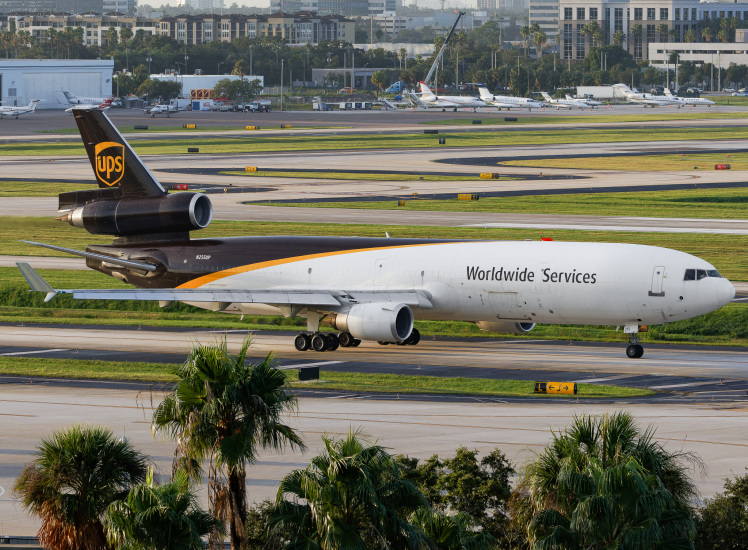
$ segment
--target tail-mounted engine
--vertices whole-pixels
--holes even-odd
[[[199,193],[177,193],[151,197],[127,197],[94,201],[74,208],[61,218],[76,227],[85,228],[89,233],[111,235],[126,237],[143,235],[185,233],[190,231],[207,227],[212,219],[212,203],[208,197]]]

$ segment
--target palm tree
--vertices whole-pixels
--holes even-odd
[[[642,434],[629,413],[616,413],[599,417],[586,416],[576,417],[564,432],[553,435],[553,441],[526,469],[518,490],[524,495],[515,513],[530,519],[535,538],[570,536],[583,537],[585,542],[598,536],[600,517],[595,515],[602,509],[611,510],[610,521],[615,521],[616,531],[612,534],[626,549],[625,533],[630,533],[642,518],[634,513],[645,502],[656,503],[657,516],[653,516],[662,531],[662,538],[690,536],[691,501],[696,495],[695,485],[686,472],[689,466],[704,466],[695,456],[689,453],[669,452],[654,440],[654,430],[648,427]],[[539,546],[551,547],[552,538]]]
[[[209,501],[213,517],[229,521],[232,549],[237,550],[243,547],[246,536],[244,525],[247,517],[246,480],[245,465],[255,463],[260,448],[281,450],[287,446],[303,449],[304,445],[299,435],[289,426],[282,422],[282,415],[296,407],[296,399],[286,391],[285,375],[273,366],[271,354],[257,364],[244,365],[250,340],[246,339],[237,357],[229,355],[225,339],[219,346],[197,346],[191,352],[188,360],[175,371],[179,381],[154,412],[151,429],[154,433],[165,432],[173,439],[179,442],[176,462],[189,468],[196,475],[200,474],[191,466],[207,459],[209,463]],[[211,544],[217,544],[219,537],[211,536]]]
[[[712,36],[712,32],[710,28],[709,27],[705,27],[702,31],[702,38],[707,42],[711,42]]]
[[[665,42],[669,41],[668,40],[668,25],[665,23],[661,23],[657,25],[656,30],[660,38],[660,41]]]
[[[556,489],[559,494],[574,495],[574,505],[568,509],[543,508],[533,518],[529,527],[529,533],[537,548],[610,548],[631,549],[670,548],[692,548],[692,541],[695,535],[694,521],[688,511],[677,508],[672,495],[666,488],[659,477],[645,470],[636,459],[631,458],[626,462],[606,468],[599,462],[591,462],[584,471],[578,472],[562,468]]]
[[[697,37],[695,30],[692,28],[686,31],[684,35],[684,40],[688,43],[693,43],[696,41]]]
[[[115,501],[108,509],[105,524],[109,542],[118,549],[137,548],[159,550],[204,550],[202,537],[221,527],[218,521],[199,507],[195,494],[190,491],[188,474],[181,469],[177,472],[171,482],[154,486],[152,469],[145,483],[132,488],[124,500]]]
[[[527,57],[528,43],[531,32],[529,26],[525,25],[526,26],[521,27],[520,32],[521,37],[525,40],[525,57]]]
[[[122,498],[133,485],[142,482],[146,475],[147,460],[126,441],[116,439],[109,429],[98,427],[75,426],[61,432],[55,432],[51,438],[41,440],[36,459],[26,466],[16,482],[14,489],[19,496],[23,507],[42,522],[38,535],[41,544],[46,548],[57,550],[97,550],[108,547],[102,521],[107,507],[114,501]]]
[[[620,30],[617,30],[613,35],[613,40],[614,44],[620,47],[625,40],[626,40],[626,36],[624,32]]]
[[[429,548],[436,550],[487,550],[495,547],[496,539],[491,535],[484,532],[476,532],[471,524],[469,514],[459,513],[450,516],[434,509],[420,508],[411,516],[411,523],[423,531],[431,544]]]
[[[365,444],[356,433],[349,433],[345,439],[336,440],[323,436],[324,453],[314,458],[306,469],[293,471],[283,479],[279,488],[275,506],[270,512],[269,527],[283,534],[288,541],[287,548],[313,548],[321,550],[383,548],[422,548],[424,541],[423,533],[405,519],[408,514],[427,504],[425,497],[411,482],[403,479],[397,462],[382,446]]]

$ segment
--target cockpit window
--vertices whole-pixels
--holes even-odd
[[[699,280],[709,277],[720,278],[724,277],[716,270],[689,269],[685,269],[684,281],[688,281]]]

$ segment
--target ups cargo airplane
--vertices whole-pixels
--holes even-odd
[[[191,239],[189,232],[207,227],[212,217],[212,205],[207,195],[191,192],[167,193],[101,110],[76,108],[73,112],[100,188],[59,194],[60,219],[96,235],[111,235],[113,244],[88,245],[85,252],[43,244],[39,245],[86,258],[87,266],[140,288],[121,290],[54,290],[27,264],[18,264],[33,290],[45,292],[47,301],[64,292],[78,299],[153,300],[164,304],[179,301],[208,309],[238,314],[261,313],[306,317],[308,330],[295,336],[295,347],[300,351],[311,349],[321,351],[358,345],[363,340],[400,344],[417,344],[420,338],[413,319],[474,321],[481,329],[513,333],[528,332],[538,323],[592,324],[622,326],[632,340],[625,353],[632,358],[642,357],[643,350],[637,339],[641,326],[680,320],[712,312],[730,302],[736,293],[731,283],[706,261],[685,253],[660,247],[620,244],[540,241],[472,241],[345,237],[261,236]],[[319,332],[321,322],[331,325],[339,334]]]

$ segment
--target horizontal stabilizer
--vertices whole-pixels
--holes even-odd
[[[105,255],[65,248],[47,244],[21,240],[21,242],[54,250],[82,257],[92,259],[103,261],[112,264],[134,269],[148,271],[154,271],[158,268],[151,264],[129,260],[125,260]]]

